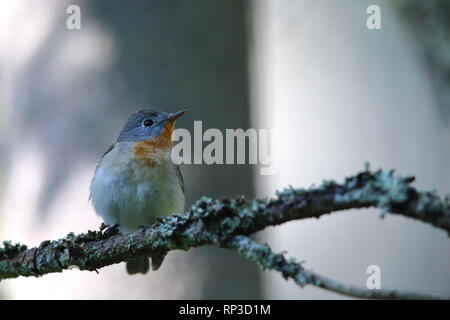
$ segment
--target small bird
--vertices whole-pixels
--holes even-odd
[[[174,113],[158,112],[150,110],[140,110],[129,117],[116,141],[101,158],[96,166],[95,173],[90,186],[90,199],[97,214],[101,216],[109,226],[118,225],[119,231],[127,233],[135,231],[140,227],[151,224],[157,216],[164,216],[184,212],[185,203],[183,178],[179,167],[172,162],[171,153],[173,145],[172,136],[176,120],[184,114],[185,110]],[[141,273],[145,274],[149,268],[149,257],[138,257],[127,262],[127,273],[132,274]],[[161,265],[163,257],[152,257],[152,269],[156,270]]]

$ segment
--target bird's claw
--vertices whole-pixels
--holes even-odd
[[[118,230],[119,224],[116,224],[111,227],[108,227],[104,232],[104,236],[105,234],[108,238],[109,237],[120,233],[119,228]]]

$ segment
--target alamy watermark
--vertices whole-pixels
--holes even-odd
[[[380,30],[381,28],[381,10],[379,6],[377,5],[371,5],[367,7],[366,13],[370,15],[367,19],[366,21],[366,25],[369,30]]]
[[[81,28],[81,10],[79,6],[77,5],[69,5],[66,10],[66,13],[70,15],[66,18],[66,27],[70,30],[80,30]]]
[[[221,165],[226,164],[243,164],[260,165],[259,171],[261,175],[273,175],[279,172],[279,154],[278,149],[279,131],[276,129],[258,129],[250,128],[245,131],[242,129],[225,129],[225,136],[222,131],[216,128],[211,128],[203,131],[202,121],[194,121],[194,136],[186,129],[181,128],[174,130],[173,141],[180,141],[174,147],[172,151],[172,161],[176,164],[217,164]],[[204,147],[204,142],[209,143]]]
[[[381,268],[377,265],[369,265],[366,270],[366,273],[371,275],[367,278],[366,284],[367,288],[371,290],[377,289],[381,289]]]

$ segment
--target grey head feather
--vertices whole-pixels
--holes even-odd
[[[165,128],[167,123],[170,119],[171,114],[164,112],[159,112],[146,109],[148,110],[141,110],[134,113],[129,117],[118,137],[116,142],[125,141],[143,141],[148,140],[152,138],[158,137]]]

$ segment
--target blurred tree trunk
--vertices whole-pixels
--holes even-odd
[[[203,120],[203,131],[209,128],[243,128],[249,127],[249,102],[247,66],[246,5],[245,1],[184,1],[180,0],[162,1],[136,1],[130,2],[97,0],[89,3],[93,17],[114,36],[119,56],[111,73],[111,80],[118,82],[116,94],[123,96],[110,106],[112,110],[125,116],[142,107],[174,112],[184,107],[189,111],[176,127],[186,127],[193,134],[193,120]],[[186,298],[251,298],[256,299],[260,297],[260,285],[257,267],[234,253],[222,249],[200,248],[189,252],[181,262],[185,267],[200,275],[202,292],[199,297],[186,296]],[[254,197],[251,166],[203,165],[182,166],[188,206],[202,195],[214,197],[225,197],[243,194]],[[173,279],[174,286],[179,285],[179,279]],[[127,101],[126,105],[118,105],[119,101]]]
[[[433,0],[425,1],[403,0],[399,0],[394,3],[399,15],[404,19],[408,26],[412,31],[422,48],[424,57],[428,64],[428,69],[432,79],[436,96],[443,116],[442,118],[447,127],[450,123],[450,25],[450,2],[447,0]]]

